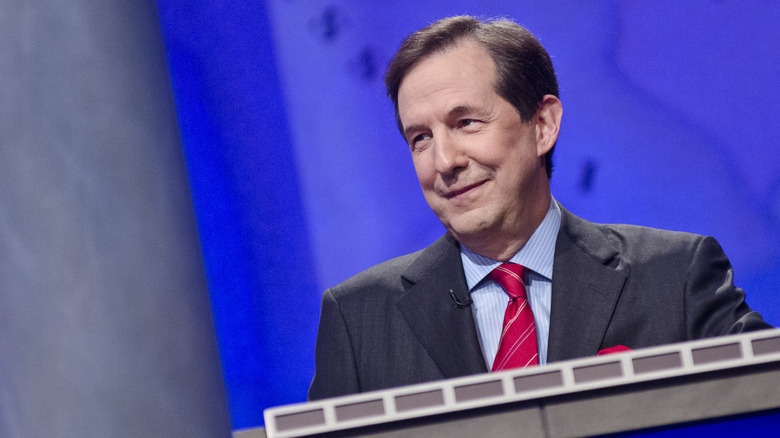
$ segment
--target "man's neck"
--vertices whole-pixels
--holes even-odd
[[[474,252],[483,256],[499,261],[505,262],[510,260],[528,241],[545,218],[552,202],[552,197],[549,191],[546,191],[539,201],[531,203],[526,219],[518,221],[517,228],[505,233],[497,233],[491,236],[479,239],[471,239],[471,241],[462,241],[461,243]]]

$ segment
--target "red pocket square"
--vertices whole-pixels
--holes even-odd
[[[629,351],[631,351],[631,349],[623,345],[617,345],[612,347],[600,350],[597,354],[597,356],[600,355],[619,353]]]

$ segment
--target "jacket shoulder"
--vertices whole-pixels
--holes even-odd
[[[395,292],[403,290],[403,284],[402,275],[414,262],[419,257],[423,250],[397,257],[373,266],[347,279],[326,291],[339,301],[348,300],[353,297],[357,297],[366,293]]]
[[[607,254],[612,255],[618,254],[624,258],[628,258],[635,262],[646,262],[659,257],[663,258],[676,256],[689,257],[703,244],[711,244],[718,245],[715,239],[694,233],[666,230],[642,226],[625,224],[603,224],[591,222],[568,213],[565,217],[565,226],[561,227],[568,235],[572,242],[587,253],[597,253],[611,259]]]

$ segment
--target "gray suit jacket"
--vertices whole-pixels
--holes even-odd
[[[562,208],[562,222],[555,249],[552,288],[548,362],[595,355],[599,350],[617,345],[624,345],[633,349],[771,327],[744,302],[744,292],[733,285],[731,264],[714,238],[634,226],[594,224],[579,218]],[[446,234],[424,250],[377,265],[328,290],[324,293],[316,350],[316,372],[309,391],[311,400],[486,372],[470,305],[457,305],[451,294],[461,303],[468,302],[468,293],[457,241]]]

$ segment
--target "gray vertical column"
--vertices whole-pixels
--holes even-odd
[[[230,428],[213,327],[155,5],[153,0],[2,0],[0,8],[0,437],[118,437],[229,436]]]

